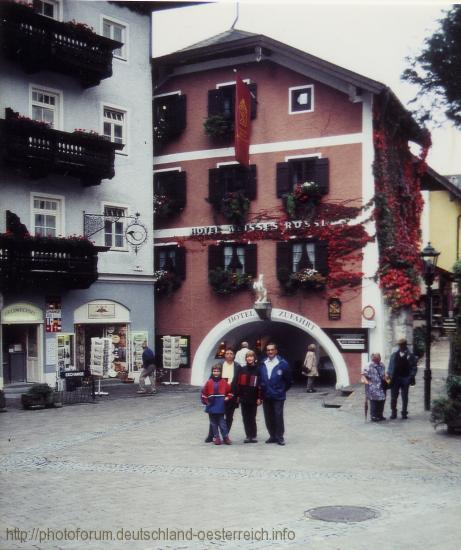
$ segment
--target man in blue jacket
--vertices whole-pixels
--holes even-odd
[[[284,436],[284,423],[283,410],[286,397],[286,393],[292,385],[292,378],[290,368],[286,360],[279,356],[276,344],[272,343],[268,343],[266,347],[266,358],[260,364],[261,387],[263,400],[263,408],[266,426],[270,436],[266,443],[276,443],[280,445],[285,445]]]

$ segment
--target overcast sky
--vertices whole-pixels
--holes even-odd
[[[437,27],[437,21],[451,5],[444,2],[347,2],[339,0],[333,3],[293,2],[249,0],[240,0],[238,9],[239,15],[235,28],[259,34],[263,34],[390,86],[405,106],[414,94],[414,88],[400,81],[401,72],[408,66],[404,57],[418,52],[423,43],[424,37],[430,35]],[[227,30],[231,27],[237,13],[236,2],[232,0],[222,0],[216,3],[158,12],[153,15],[154,35],[153,52],[155,57],[166,54]],[[461,173],[461,133],[447,123],[442,129],[432,131],[433,145],[429,160],[431,166],[441,174]]]

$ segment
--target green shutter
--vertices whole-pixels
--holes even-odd
[[[210,270],[220,268],[224,269],[224,250],[223,246],[219,245],[210,245],[208,248],[208,269]]]
[[[175,251],[175,274],[183,280],[186,278],[186,249],[183,247],[177,247]]]
[[[329,158],[322,158],[317,160],[315,166],[315,181],[319,186],[321,190],[322,194],[328,194],[329,190]]]
[[[277,276],[279,280],[283,281],[287,280],[292,271],[292,246],[290,242],[276,242],[276,260]]]
[[[247,244],[245,247],[245,273],[246,273],[254,277],[258,276],[257,275],[257,244]]]
[[[290,177],[290,168],[289,163],[285,162],[277,163],[276,168],[276,187],[277,197],[282,198],[286,194],[292,192]]]
[[[315,269],[323,275],[327,275],[329,270],[328,269],[328,246],[326,241],[318,241],[315,246]]]

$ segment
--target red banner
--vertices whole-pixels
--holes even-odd
[[[249,149],[251,126],[251,97],[249,89],[241,79],[239,75],[237,75],[236,84],[235,107],[235,159],[241,164],[248,167],[250,166],[249,157]]]

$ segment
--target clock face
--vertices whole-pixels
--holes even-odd
[[[375,311],[373,307],[374,306],[368,305],[362,309],[362,313],[363,317],[367,320],[371,320],[373,319],[375,315]]]
[[[147,238],[147,230],[145,226],[139,222],[134,222],[127,227],[125,232],[125,236],[128,243],[132,245],[137,246],[141,245]]]

